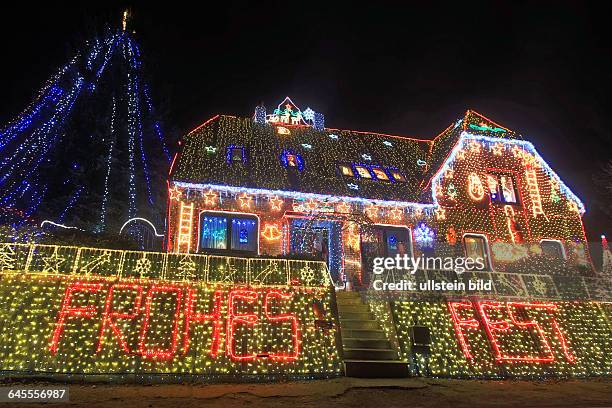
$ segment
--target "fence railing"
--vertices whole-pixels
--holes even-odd
[[[199,281],[209,283],[219,283],[253,285],[283,285],[316,287],[327,286],[331,283],[327,266],[323,261],[294,260],[252,257],[241,257],[193,254],[184,254],[106,249],[70,246],[9,243],[0,243],[0,271],[31,274],[99,276],[129,279],[161,279],[175,281]]]

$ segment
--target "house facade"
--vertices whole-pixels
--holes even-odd
[[[378,256],[449,257],[483,258],[485,271],[554,274],[578,274],[586,277],[593,273],[581,217],[585,210],[584,205],[545,161],[532,144],[516,133],[471,110],[434,138],[427,140],[385,134],[325,128],[323,116],[309,108],[302,111],[288,97],[270,113],[258,106],[253,117],[215,116],[186,135],[170,169],[168,191],[167,252],[211,253],[289,258],[321,259],[327,262],[336,286],[363,288],[370,286],[372,259]],[[438,264],[429,266],[434,269],[445,269]]]

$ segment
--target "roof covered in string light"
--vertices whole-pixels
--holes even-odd
[[[201,184],[287,191],[369,199],[407,202],[436,203],[431,191],[442,168],[449,163],[455,150],[469,138],[484,141],[505,139],[510,143],[534,152],[533,146],[514,132],[497,124],[474,111],[470,111],[431,140],[376,133],[326,128],[318,129],[304,120],[304,116],[296,115],[289,104],[280,106],[263,123],[254,119],[223,115],[215,116],[186,135],[182,141],[182,150],[176,157],[171,170],[171,180],[193,185]],[[232,161],[230,155],[233,148],[243,149],[240,162]],[[355,166],[365,167],[371,171],[372,178],[361,177]],[[351,177],[342,174],[341,165],[350,166],[355,174]],[[377,179],[374,167],[389,175],[388,180]],[[563,183],[562,185],[584,212],[584,207],[578,199]],[[288,157],[295,162],[295,169],[288,168]],[[287,113],[287,122],[280,122],[279,117]],[[554,177],[558,178],[545,162],[545,167]]]

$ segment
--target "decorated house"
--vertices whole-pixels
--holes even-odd
[[[412,255],[416,257],[449,256],[482,257],[485,271],[592,275],[592,268],[581,218],[585,207],[530,143],[514,132],[473,111],[468,112],[431,140],[376,133],[325,128],[323,115],[308,108],[302,111],[288,97],[270,114],[258,106],[253,117],[215,116],[184,136],[170,171],[168,211],[167,251],[182,253],[206,253],[322,259],[328,263],[331,275],[337,286],[364,288],[370,284],[371,263],[374,256]],[[432,269],[445,269],[437,264]]]

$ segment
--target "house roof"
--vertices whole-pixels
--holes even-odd
[[[222,115],[214,117],[192,131],[182,139],[182,148],[172,166],[170,176],[173,181],[288,191],[392,201],[432,203],[431,181],[437,171],[445,162],[465,131],[484,136],[513,139],[518,137],[514,132],[500,126],[474,111],[467,111],[465,115],[431,140],[426,140],[376,133],[334,129],[317,130],[310,126],[300,125],[296,126],[256,123],[253,119]],[[342,176],[338,168],[338,164],[352,164],[368,166],[380,166],[386,169],[397,170],[405,176],[406,182],[387,182]],[[301,171],[287,169],[280,158],[283,152],[300,155],[303,165]],[[246,163],[227,163],[227,149],[231,146],[244,146]],[[288,130],[290,134],[279,134],[279,125]]]

